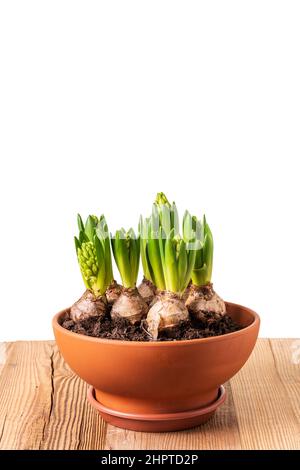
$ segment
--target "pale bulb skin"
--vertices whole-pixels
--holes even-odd
[[[117,299],[118,299],[122,292],[122,286],[120,285],[114,280],[107,289],[105,294],[106,294],[107,301],[110,306],[112,306]]]
[[[142,283],[138,286],[138,290],[140,294],[147,304],[150,305],[152,302],[156,294],[156,288],[152,282],[144,277]]]
[[[171,329],[179,325],[183,322],[189,320],[189,313],[183,301],[176,293],[164,291],[157,294],[157,301],[153,304],[148,313],[147,318],[148,332],[152,335],[153,340],[157,340],[159,333],[163,331]]]
[[[213,284],[210,283],[204,286],[199,286],[191,285],[189,289],[189,294],[185,304],[189,311],[192,318],[201,321],[205,321],[205,317],[207,312],[214,313],[217,319],[222,317],[226,312],[226,308],[225,303],[221,297],[215,292],[213,288]]]
[[[111,312],[111,318],[114,319],[120,318],[124,318],[133,324],[140,323],[142,319],[146,317],[148,310],[148,306],[145,301],[141,296],[136,288],[123,288],[121,295],[118,298],[113,305]]]
[[[75,322],[81,321],[91,317],[98,317],[101,321],[103,319],[107,311],[107,303],[105,295],[97,297],[89,290],[86,290],[79,300],[74,303],[70,310],[70,318]]]

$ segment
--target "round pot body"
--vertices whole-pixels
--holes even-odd
[[[68,309],[57,314],[53,320],[53,328],[57,344],[64,359],[76,374],[93,387],[89,394],[90,402],[94,400],[101,405],[99,411],[107,421],[132,429],[157,431],[161,430],[182,429],[191,425],[184,426],[184,413],[199,412],[202,420],[192,424],[195,425],[205,421],[202,411],[205,407],[209,407],[208,419],[214,412],[211,408],[214,403],[220,404],[221,397],[225,398],[224,393],[220,395],[220,386],[237,373],[248,359],[254,347],[258,334],[260,321],[258,315],[248,308],[227,302],[227,313],[244,329],[221,336],[190,340],[162,342],[136,342],[112,340],[96,338],[70,332],[60,325]],[[159,415],[165,424],[164,429],[155,427],[155,422],[159,422]],[[180,418],[181,427],[171,425],[173,415],[173,425],[176,420],[176,416]],[[153,424],[149,427],[141,424],[147,421]]]

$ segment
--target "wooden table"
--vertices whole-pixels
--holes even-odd
[[[92,408],[86,400],[87,385],[72,373],[61,357],[53,341],[0,343],[0,449],[111,449],[115,450],[134,449],[291,449],[300,449],[300,340],[286,339],[260,339],[249,361],[239,373],[226,385],[228,396],[226,402],[217,412],[212,420],[201,427],[182,432],[156,434],[140,433],[119,429],[105,423]]]

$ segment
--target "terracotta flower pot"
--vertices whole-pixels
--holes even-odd
[[[181,341],[159,342],[137,342],[110,340],[90,337],[70,332],[59,325],[68,309],[59,313],[52,319],[55,338],[62,355],[74,372],[93,387],[89,392],[89,399],[107,421],[118,426],[141,431],[162,431],[184,429],[207,421],[225,398],[224,391],[221,386],[241,369],[253,350],[258,334],[260,321],[258,315],[248,308],[232,303],[226,303],[228,314],[244,329],[221,336]]]

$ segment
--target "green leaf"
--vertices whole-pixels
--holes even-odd
[[[138,269],[138,265],[139,249],[138,250],[139,241],[135,239],[135,235],[132,229],[126,233],[123,228],[116,232],[115,238],[112,238],[112,244],[114,257],[119,271],[121,276],[124,287],[131,288],[135,287],[136,283],[137,273]],[[131,261],[132,261],[135,272],[132,271]]]
[[[105,281],[108,286],[112,283],[113,279],[113,274],[112,261],[110,245],[110,236],[107,224],[104,215],[100,215],[99,222],[96,228],[96,233],[98,237],[102,244],[104,250],[105,256]]]
[[[77,214],[77,219],[78,229],[79,231],[83,231],[84,233],[84,225],[81,217],[80,214]]]
[[[76,252],[77,254],[78,248],[80,248],[81,245],[79,241],[75,235],[74,239]]]
[[[213,265],[213,238],[212,233],[208,225],[209,224],[205,224],[205,238],[203,252],[203,256],[204,262],[207,267],[207,277],[208,281],[207,282],[211,281]]]
[[[79,234],[79,239],[80,245],[85,242],[88,242],[89,240],[84,231],[80,231]]]
[[[163,231],[161,226],[159,236],[159,250],[162,268],[163,272],[164,280],[166,279],[166,272],[165,253],[165,246],[166,238],[162,233]]]
[[[97,261],[99,268],[100,266],[102,267],[105,263],[105,253],[102,244],[99,239],[97,235],[95,233],[94,238],[94,240],[93,240],[96,251]]]
[[[168,238],[165,243],[165,257],[166,279],[166,289],[175,292],[179,292],[179,287],[177,270],[176,253],[174,239]]]
[[[163,269],[160,255],[159,244],[159,240],[156,238],[149,238],[148,241],[148,253],[149,259],[152,269],[154,278],[154,282],[158,289],[163,290],[167,289],[166,288],[165,281],[163,273]]]
[[[157,193],[156,197],[155,202],[154,204],[158,206],[163,205],[163,204],[168,206],[169,207],[171,206],[166,196],[163,192],[159,192],[161,193]]]
[[[129,239],[129,261],[131,269],[131,283],[135,285],[137,280],[139,265],[139,261],[140,249],[139,238],[136,238],[135,234],[133,230],[134,229],[130,229],[127,234],[127,238]]]
[[[192,274],[195,264],[196,250],[192,248],[193,249],[188,250],[187,255],[187,267],[185,275],[184,280],[181,287],[182,287],[182,292],[184,292],[188,285],[191,279]]]
[[[194,284],[200,286],[205,285],[211,282],[213,263],[213,240],[212,233],[206,221],[205,215],[203,219],[202,223],[194,217],[193,218],[196,228],[196,238],[199,245],[196,251],[195,261],[193,270],[191,276]]]
[[[150,271],[147,254],[147,235],[146,237],[147,229],[147,219],[143,220],[142,216],[140,216],[139,225],[139,231],[140,247],[140,251],[144,276],[144,277],[152,282],[153,282],[153,280]]]
[[[83,224],[81,216],[78,214],[77,219],[79,234],[74,240],[79,264],[83,279],[86,287],[92,291],[96,296],[104,294],[108,286],[111,282],[113,278],[111,258],[111,250],[107,225],[103,214],[99,219],[93,215],[88,216],[85,226]]]
[[[188,264],[188,259],[186,245],[182,239],[180,242],[180,244],[178,258],[178,273],[177,273],[179,284],[179,291],[181,292],[185,290],[185,280]]]
[[[171,209],[171,228],[174,228],[175,235],[178,235],[179,233],[179,220],[178,211],[175,202],[173,202]]]
[[[187,242],[194,238],[195,236],[195,234],[193,228],[193,223],[192,218],[189,212],[187,211],[185,211],[183,218],[183,239]]]
[[[160,224],[166,236],[168,236],[172,228],[171,223],[171,219],[170,208],[165,204],[164,204],[160,206]]]
[[[203,266],[204,262],[203,257],[203,247],[201,246],[196,250],[195,265],[195,269],[199,269]]]
[[[89,240],[92,241],[94,237],[96,225],[98,222],[97,218],[94,216],[89,215],[86,222],[85,227],[85,233]]]
[[[157,239],[158,237],[160,226],[160,222],[159,213],[156,205],[154,204],[152,207],[152,212],[149,223],[149,229],[151,233],[151,238],[153,238]]]

